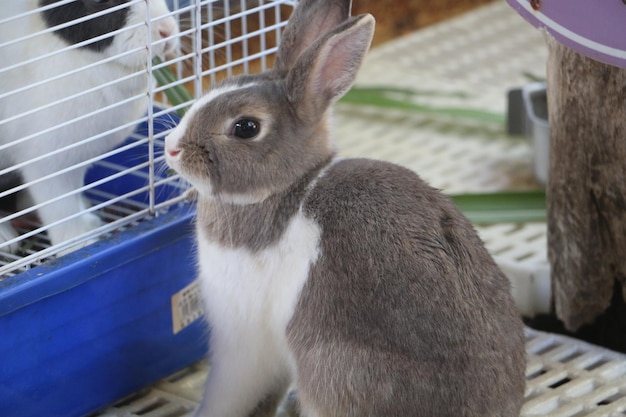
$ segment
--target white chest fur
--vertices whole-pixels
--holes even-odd
[[[310,266],[317,259],[320,230],[318,226],[299,212],[289,223],[284,234],[277,243],[255,253],[245,248],[226,248],[219,244],[211,241],[199,227],[198,243],[201,287],[206,306],[208,318],[212,328],[212,350],[218,349],[213,343],[217,338],[240,339],[236,333],[244,332],[245,344],[271,343],[274,349],[286,350],[285,329],[292,316],[302,288],[306,280]],[[257,350],[265,346],[250,347]]]
[[[267,388],[284,390],[295,375],[294,363],[287,344],[286,328],[293,314],[311,265],[319,255],[320,228],[299,212],[291,220],[278,242],[257,252],[242,248],[227,248],[211,240],[204,233],[202,227],[198,227],[198,254],[200,269],[200,283],[211,331],[210,344],[211,367],[206,385],[204,398],[198,416],[218,417],[246,415],[268,393]]]

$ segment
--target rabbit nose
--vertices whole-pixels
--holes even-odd
[[[157,29],[160,39],[165,39],[164,50],[165,54],[171,53],[175,51],[178,45],[178,39],[175,37],[178,33],[178,27],[176,22],[173,18],[169,18],[159,22]]]
[[[162,39],[168,38],[177,33],[178,31],[177,23],[175,19],[171,17],[162,20],[157,23],[157,29],[159,34]]]
[[[170,37],[172,33],[171,32],[170,30],[161,28],[160,30],[159,28],[159,34],[161,37],[162,38],[166,38]]]

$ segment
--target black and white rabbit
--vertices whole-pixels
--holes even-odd
[[[166,161],[197,189],[197,248],[202,292],[211,329],[210,346],[211,366],[197,417],[271,416],[291,383],[296,389],[301,415],[308,417],[513,417],[519,415],[525,388],[525,358],[523,325],[510,293],[510,286],[468,221],[447,198],[405,168],[377,160],[336,158],[330,135],[329,107],[349,89],[369,47],[375,23],[371,14],[349,18],[350,0],[304,0],[299,3],[284,32],[274,69],[259,75],[238,77],[223,82],[194,104],[177,128],[166,138]]]
[[[89,160],[115,147],[131,133],[138,118],[145,114],[150,104],[147,96],[148,86],[152,79],[146,70],[149,57],[148,46],[152,40],[151,56],[168,54],[177,48],[178,24],[172,16],[167,16],[168,10],[165,0],[136,1],[132,0],[76,0],[68,3],[57,0],[2,1],[0,13],[0,153],[0,192],[4,191],[17,180],[28,184],[26,202],[39,206],[37,213],[43,224],[50,226],[87,208],[88,204],[77,190],[82,187]],[[101,219],[91,212],[52,227],[47,231],[53,245],[79,236],[101,225]],[[18,235],[6,219],[0,218],[0,250],[16,249],[16,245],[6,245]],[[70,23],[80,18],[90,18],[79,23]],[[80,142],[93,136],[92,141]],[[150,32],[147,24],[151,19]],[[72,169],[74,164],[83,164]]]

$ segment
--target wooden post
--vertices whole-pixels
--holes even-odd
[[[549,53],[548,62],[548,103],[551,138],[549,179],[547,187],[548,199],[548,235],[549,257],[551,263],[555,313],[569,331],[575,331],[585,324],[590,324],[610,306],[614,291],[620,291],[621,298],[626,296],[626,162],[626,70],[590,59],[547,37]]]

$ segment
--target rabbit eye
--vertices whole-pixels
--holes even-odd
[[[255,137],[259,134],[260,130],[260,124],[256,120],[244,118],[235,122],[233,126],[233,131],[232,135],[239,139],[251,139]]]

